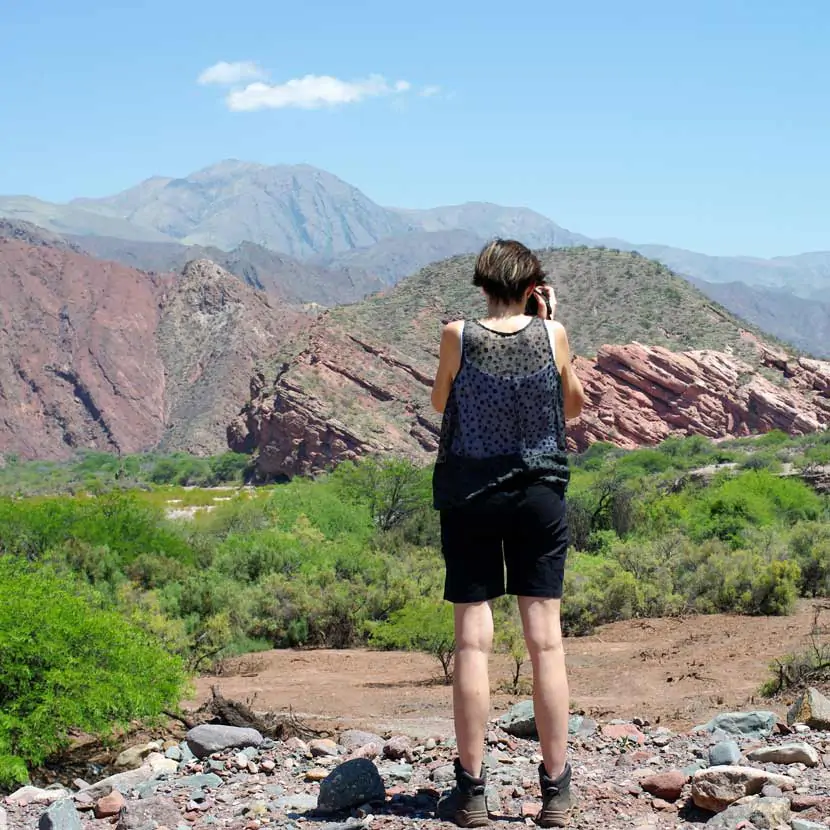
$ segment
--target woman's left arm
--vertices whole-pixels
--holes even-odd
[[[451,390],[454,379],[460,368],[461,356],[461,344],[463,328],[463,321],[458,321],[447,324],[442,332],[439,357],[439,364],[433,384],[431,399],[432,405],[437,412],[443,413]]]

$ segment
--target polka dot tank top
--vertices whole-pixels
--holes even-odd
[[[533,318],[527,326],[514,333],[496,332],[475,321],[466,321],[463,329],[461,365],[454,381],[444,413],[433,482],[434,505],[438,510],[459,506],[480,495],[494,489],[524,486],[533,481],[543,480],[566,485],[569,477],[565,437],[564,401],[561,381],[547,327],[540,318]]]

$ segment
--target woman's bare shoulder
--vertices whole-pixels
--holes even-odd
[[[449,337],[460,339],[462,335],[464,326],[464,320],[456,320],[446,324],[444,328],[444,333]]]

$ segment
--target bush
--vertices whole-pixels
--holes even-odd
[[[185,681],[181,660],[165,651],[153,638],[114,611],[106,609],[97,595],[59,575],[47,566],[33,566],[9,556],[0,556],[0,775],[1,787],[27,780],[26,765],[36,765],[66,745],[70,728],[101,734],[126,719],[157,716],[166,708],[177,706]]]
[[[451,604],[438,600],[420,599],[391,614],[387,621],[377,623],[371,626],[370,644],[381,649],[420,651],[431,654],[439,660],[443,669],[445,681],[449,684],[452,678],[451,668],[455,644],[454,633],[453,608]]]

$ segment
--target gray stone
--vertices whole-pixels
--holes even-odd
[[[750,752],[747,757],[751,760],[761,763],[768,763],[786,765],[799,763],[811,767],[819,766],[820,758],[818,752],[811,746],[803,741],[778,745],[761,747]]]
[[[682,769],[681,771],[690,778],[698,772],[703,769],[707,768],[707,763],[701,760],[692,763]]]
[[[499,719],[498,724],[505,732],[516,737],[525,738],[537,738],[537,733],[532,700],[526,700],[515,705]]]
[[[155,778],[155,773],[149,765],[145,765],[134,770],[130,770],[110,776],[81,791],[96,800],[108,794],[114,789],[118,789],[125,796]]]
[[[263,742],[264,738],[258,731],[253,729],[221,725],[202,724],[188,731],[186,738],[187,744],[196,757],[203,758],[213,753],[228,749],[251,746],[257,746]]]
[[[318,801],[318,811],[332,813],[369,803],[385,800],[385,788],[377,768],[370,760],[358,758],[345,762],[337,767],[321,782]]]
[[[82,830],[81,818],[71,798],[64,798],[51,804],[40,817],[38,824],[39,830]]]
[[[436,784],[448,784],[455,781],[455,772],[453,764],[448,764],[436,768],[432,771],[431,778]]]
[[[575,735],[579,733],[584,721],[584,716],[576,714],[569,717],[568,724],[568,733],[571,735]]]
[[[5,809],[0,805],[0,830],[8,830],[8,822],[7,813]]]
[[[492,785],[488,785],[485,790],[485,797],[487,810],[492,814],[501,814],[503,811],[503,806],[500,794],[498,789]]]
[[[182,760],[182,752],[180,746],[173,746],[168,748],[165,752],[165,757],[177,761],[177,762]]]
[[[70,797],[69,791],[62,788],[52,789],[44,789],[32,786],[25,786],[10,794],[6,799],[8,803],[14,806],[25,806],[29,804],[51,804],[55,802]]]
[[[710,766],[727,766],[737,764],[740,760],[742,755],[741,750],[737,743],[731,740],[726,741],[722,741],[710,747],[708,755]]]
[[[172,782],[176,787],[183,788],[187,787],[192,788],[217,788],[223,784],[223,779],[213,773],[202,773],[183,777]]]
[[[735,802],[747,796],[759,795],[765,785],[771,784],[785,791],[794,790],[795,782],[792,778],[745,766],[714,766],[698,772],[692,777],[692,800],[697,807],[714,812],[720,812]]]
[[[746,822],[758,830],[776,830],[783,825],[787,825],[791,814],[789,800],[782,798],[762,798],[748,798],[745,803],[734,804],[707,822],[706,827],[710,830],[734,830],[746,826]]]
[[[792,819],[790,825],[793,830],[830,830],[826,824],[816,822],[797,817]]]
[[[207,763],[208,763],[208,768],[213,772],[220,772],[224,770],[226,765],[224,761],[220,759],[209,759]]]
[[[167,798],[156,797],[135,801],[129,801],[125,810],[121,813],[116,826],[118,830],[155,830],[158,826],[163,826],[173,830],[183,823],[183,817],[173,801]]]
[[[392,763],[379,766],[379,772],[384,781],[399,783],[407,783],[411,780],[413,772],[413,766],[407,763]]]
[[[816,689],[811,687],[804,692],[793,705],[788,712],[787,717],[788,724],[802,723],[816,730],[822,731],[826,730],[830,731],[830,700]]]
[[[293,814],[303,813],[312,811],[317,808],[318,799],[312,795],[303,793],[291,794],[279,798],[273,803],[277,808]]]
[[[376,734],[360,730],[346,730],[340,735],[339,744],[347,752],[351,752],[369,744],[376,744],[381,748],[385,745],[385,740]]]
[[[724,713],[717,716],[704,726],[699,728],[712,733],[719,731],[733,735],[740,735],[755,738],[762,738],[771,735],[778,718],[774,712],[766,711],[751,711],[743,712]]]

